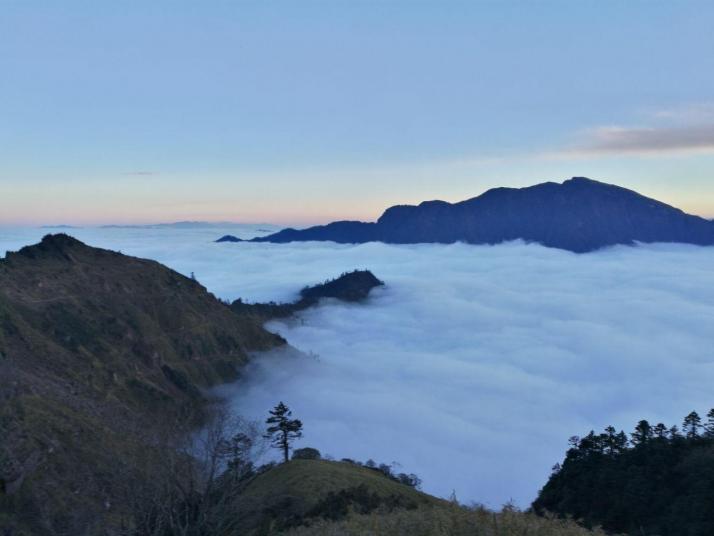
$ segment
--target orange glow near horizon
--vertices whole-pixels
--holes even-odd
[[[183,221],[258,223],[302,227],[340,220],[375,221],[388,207],[399,204],[417,204],[425,200],[441,199],[448,202],[456,202],[476,196],[494,186],[503,185],[519,187],[543,181],[534,179],[511,182],[494,177],[487,180],[470,180],[463,174],[448,187],[434,178],[441,173],[431,171],[417,181],[412,173],[381,174],[377,176],[348,177],[338,185],[334,182],[321,187],[311,185],[305,176],[255,178],[244,191],[238,193],[236,185],[218,181],[200,190],[188,180],[138,181],[117,185],[109,182],[99,183],[79,181],[51,181],[41,189],[21,183],[11,188],[4,188],[0,183],[0,199],[3,205],[0,211],[0,225],[75,225],[79,226],[156,224]],[[703,186],[686,189],[662,182],[651,185],[641,180],[621,181],[612,181],[683,210],[710,219],[714,217],[714,201]]]
[[[323,224],[338,220],[375,221],[387,207],[380,207],[363,205],[356,210],[354,204],[343,203],[339,205],[331,204],[330,209],[318,211],[311,207],[300,210],[293,207],[276,207],[271,210],[246,209],[242,210],[227,210],[219,205],[215,210],[186,210],[181,204],[174,210],[168,207],[160,212],[148,209],[125,210],[121,207],[106,207],[102,210],[98,209],[79,212],[71,209],[48,207],[41,211],[41,215],[21,213],[25,211],[4,211],[0,218],[0,225],[25,225],[29,226],[44,225],[84,225],[88,226],[117,224],[122,225],[133,225],[169,223],[181,221],[196,221],[212,223],[236,223],[257,224],[261,223],[290,226],[306,226]]]
[[[83,226],[120,225],[147,225],[185,221],[216,223],[272,224],[277,225],[303,227],[326,224],[333,221],[343,220],[376,221],[385,209],[393,204],[378,206],[364,205],[358,209],[348,203],[332,205],[329,211],[312,211],[313,207],[308,207],[303,211],[297,210],[293,207],[289,210],[234,210],[229,211],[217,206],[217,210],[196,211],[176,210],[164,210],[159,215],[156,211],[146,210],[137,210],[130,213],[116,209],[90,211],[79,213],[73,210],[44,210],[42,216],[15,214],[11,211],[7,211],[0,216],[0,225],[11,226],[31,226],[70,225]],[[687,213],[714,220],[714,213],[708,203],[694,203],[678,206]]]

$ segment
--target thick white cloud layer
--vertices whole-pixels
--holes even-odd
[[[527,506],[547,478],[552,465],[561,460],[569,436],[613,424],[629,431],[640,417],[675,424],[692,409],[705,411],[714,405],[714,248],[666,245],[614,249],[583,255],[516,243],[497,246],[439,245],[393,246],[375,243],[353,246],[326,243],[274,244],[212,244],[215,230],[78,230],[68,232],[90,243],[156,259],[184,273],[195,272],[199,280],[220,297],[278,301],[294,299],[297,289],[354,268],[369,268],[388,285],[373,292],[368,302],[353,306],[329,301],[294,320],[269,324],[270,329],[280,332],[298,351],[282,350],[258,357],[249,367],[240,383],[222,388],[239,414],[261,419],[276,402],[283,399],[306,424],[301,446],[313,446],[336,457],[400,462],[403,470],[420,474],[425,490],[447,497],[454,489],[459,499],[497,506],[510,499]],[[0,250],[17,247],[18,236],[0,235]]]

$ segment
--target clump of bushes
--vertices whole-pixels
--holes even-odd
[[[335,521],[346,518],[350,512],[361,514],[368,514],[378,509],[389,512],[398,509],[416,509],[418,505],[413,501],[399,495],[380,496],[375,492],[368,489],[363,483],[358,486],[345,489],[335,492],[331,492],[308,512],[304,518],[321,518]]]
[[[318,460],[322,459],[320,451],[314,448],[307,447],[294,450],[292,455],[292,459],[313,460]]]

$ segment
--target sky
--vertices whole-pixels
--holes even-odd
[[[580,175],[626,186],[699,215],[714,217],[714,3],[707,1],[560,1],[524,2],[388,1],[138,2],[0,0],[0,225],[144,223],[186,220],[261,222],[304,225],[339,219],[376,219],[387,206],[431,199],[462,200],[496,186],[521,186]]]

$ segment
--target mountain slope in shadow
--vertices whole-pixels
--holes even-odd
[[[187,442],[219,406],[206,392],[209,387],[237,379],[251,352],[271,349],[287,341],[263,328],[264,321],[286,311],[286,315],[317,304],[322,297],[359,302],[380,282],[368,271],[354,271],[315,287],[306,287],[295,304],[228,305],[211,294],[198,282],[155,262],[85,245],[67,234],[55,234],[0,259],[0,532],[9,534],[62,535],[111,533],[121,525],[130,526],[136,512],[135,503],[169,460],[181,460]]]
[[[165,436],[202,423],[208,407],[203,388],[235,379],[251,351],[266,350],[286,342],[263,328],[260,320],[238,316],[195,281],[155,262],[87,246],[65,234],[48,235],[40,243],[7,255],[0,265],[0,526],[14,526],[18,534],[70,534],[101,533],[110,520],[117,523],[142,477],[139,465]]]

